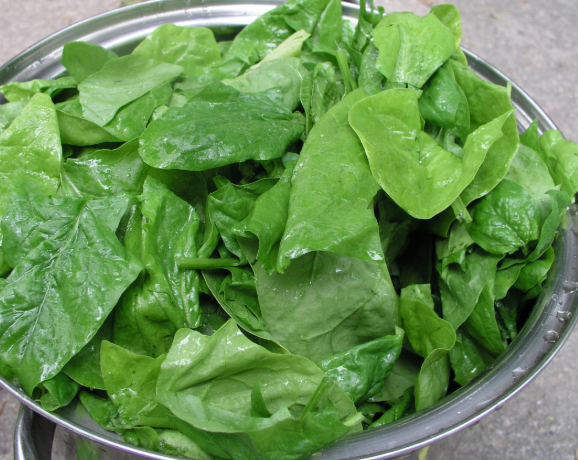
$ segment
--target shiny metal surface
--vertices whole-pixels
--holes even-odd
[[[578,229],[577,208],[573,206],[555,245],[556,258],[555,265],[534,310],[517,338],[492,367],[472,381],[469,385],[455,392],[429,409],[384,427],[345,438],[315,457],[326,459],[385,459],[398,457],[445,437],[475,422],[507,401],[533,379],[551,360],[567,338],[578,320]],[[169,22],[181,25],[211,27],[219,37],[230,37],[241,27],[281,2],[277,0],[262,0],[249,3],[238,0],[193,1],[187,0],[169,0],[143,3],[104,14],[72,26],[51,36],[19,55],[0,69],[0,84],[37,78],[53,78],[65,71],[60,64],[62,46],[69,41],[80,40],[99,44],[121,53],[128,52],[156,26]],[[96,425],[77,401],[67,407],[53,413],[46,412],[19,388],[0,378],[0,383],[24,404],[64,429],[88,439],[142,458],[167,459],[171,457],[125,445],[116,434],[104,430]],[[539,120],[539,130],[554,129],[555,125],[532,99],[517,84],[512,84],[512,98],[520,127],[525,129],[535,117]],[[471,67],[485,79],[497,84],[505,85],[509,79],[486,62],[466,51]],[[344,4],[344,15],[354,21],[357,15],[357,6]],[[31,444],[24,441],[26,430],[17,428],[15,445],[26,446]],[[568,312],[573,316],[564,322],[560,319],[569,317],[558,312]],[[32,423],[34,419],[23,417],[23,423]],[[35,460],[42,457],[15,457]]]

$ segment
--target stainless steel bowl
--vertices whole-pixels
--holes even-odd
[[[346,437],[315,457],[328,460],[351,459],[387,459],[401,456],[448,436],[474,423],[506,402],[532,380],[551,360],[570,334],[577,322],[578,294],[578,207],[572,206],[555,244],[556,261],[533,311],[519,335],[494,364],[465,387],[453,393],[428,409],[378,429]],[[282,2],[278,0],[255,0],[248,4],[240,0],[160,0],[131,6],[100,15],[67,28],[47,38],[22,53],[0,68],[0,84],[37,78],[48,79],[61,75],[65,70],[60,63],[63,45],[71,41],[80,40],[98,44],[122,54],[128,52],[153,29],[162,24],[169,23],[185,26],[203,26],[212,28],[216,35],[225,39],[231,37],[243,26]],[[18,388],[0,377],[0,384],[32,410],[69,431],[85,438],[124,452],[152,459],[164,459],[175,458],[130,446],[122,442],[118,436],[97,426],[77,401],[55,412],[48,412]],[[512,83],[512,98],[520,128],[526,128],[533,119],[538,119],[540,131],[555,129],[555,125],[538,105],[519,87]],[[471,66],[483,79],[505,86],[509,79],[488,63],[470,52],[465,51]],[[343,3],[344,16],[355,22],[358,14],[358,6]]]

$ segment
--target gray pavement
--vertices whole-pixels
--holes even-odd
[[[532,96],[550,116],[568,139],[578,142],[578,89],[575,84],[578,67],[578,1],[569,0],[454,0],[454,4],[461,10],[464,30],[463,45],[490,62],[509,76]],[[578,460],[578,360],[574,357],[578,346],[578,333],[574,332],[557,357],[534,381],[500,410],[489,415],[478,424],[432,446],[427,453],[423,451],[420,459],[544,460],[549,459]],[[4,62],[38,40],[70,24],[120,5],[120,0],[0,0],[0,63]],[[4,391],[0,389],[0,460],[13,459],[11,440],[18,403]],[[410,10],[425,15],[431,5],[443,2],[422,0],[376,0],[389,11]]]

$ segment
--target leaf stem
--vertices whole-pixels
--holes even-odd
[[[201,258],[179,257],[177,261],[179,268],[184,269],[219,269],[239,266],[242,265],[238,259],[230,258],[216,258],[218,259]]]
[[[451,207],[457,220],[461,222],[468,223],[472,223],[472,218],[469,213],[466,207],[461,198],[458,196],[451,205]]]

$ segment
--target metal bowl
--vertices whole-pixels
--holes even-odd
[[[425,410],[380,428],[346,437],[315,456],[326,460],[357,459],[387,459],[402,456],[452,434],[474,423],[503,404],[523,388],[547,365],[569,336],[577,322],[578,294],[578,207],[572,206],[554,245],[556,259],[542,293],[522,330],[506,351],[484,372],[467,385]],[[65,70],[60,63],[63,45],[71,41],[89,41],[113,50],[120,54],[129,52],[149,33],[160,24],[171,23],[183,26],[202,26],[211,28],[218,38],[228,39],[261,14],[280,4],[282,0],[253,0],[250,4],[239,0],[160,0],[131,6],[100,15],[69,27],[47,38],[20,54],[0,68],[0,84],[39,78],[48,79],[60,76]],[[168,459],[173,457],[152,452],[125,444],[116,434],[104,430],[94,423],[77,399],[67,407],[49,413],[19,388],[0,377],[0,384],[29,408],[72,433],[114,449],[152,459]],[[511,95],[520,129],[525,129],[533,119],[538,119],[540,132],[557,128],[544,112],[520,87],[513,83]],[[465,50],[471,68],[483,78],[495,84],[506,85],[508,78],[481,58]],[[358,6],[343,3],[344,17],[356,22]]]

